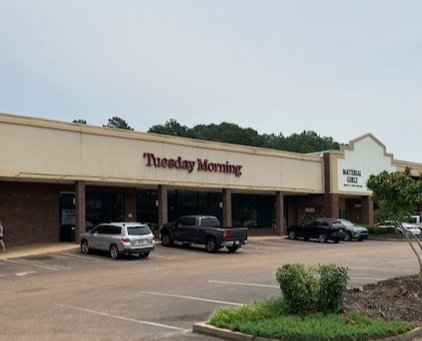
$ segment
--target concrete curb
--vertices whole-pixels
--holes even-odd
[[[280,339],[270,339],[261,337],[257,337],[242,333],[238,332],[234,332],[227,329],[223,329],[215,327],[204,322],[200,322],[193,325],[193,332],[195,333],[222,338],[223,339],[235,341],[280,341]],[[422,328],[416,328],[411,331],[407,333],[381,339],[383,341],[408,341],[413,340],[418,337],[422,336]]]

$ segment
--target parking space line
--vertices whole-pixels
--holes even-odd
[[[165,256],[159,255],[155,253],[154,252],[154,256],[152,257],[156,258],[169,260],[173,260],[177,258],[174,256]]]
[[[33,274],[37,272],[35,271],[27,271],[25,272],[15,273],[16,276],[21,277],[25,276],[29,274]]]
[[[53,271],[58,271],[58,269],[56,268],[46,266],[32,263],[31,262],[15,261],[17,260],[4,259],[3,261],[16,264],[28,266],[32,266],[36,267]]]
[[[237,282],[221,281],[211,280],[207,281],[210,283],[222,284],[229,285],[248,286],[257,287],[261,287],[274,288],[280,289],[280,286],[274,285],[268,285],[251,283]]]
[[[125,321],[132,322],[140,324],[144,324],[159,327],[168,329],[172,329],[184,332],[191,330],[189,329],[185,329],[169,325],[140,320],[125,317],[106,313],[96,311],[88,309],[77,307],[61,304],[56,303],[53,305],[65,308],[70,309],[81,311],[89,313],[113,318]]]
[[[169,297],[179,298],[193,300],[212,303],[230,305],[240,306],[244,304],[240,303],[239,303],[224,301],[214,300],[189,296],[170,294],[156,292],[144,291],[139,291],[139,293],[146,294],[162,296]]]

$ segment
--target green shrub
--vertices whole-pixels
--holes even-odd
[[[302,264],[286,264],[277,270],[276,278],[280,285],[280,286],[284,300],[284,308],[287,313],[296,314],[305,314],[315,309],[315,305],[316,297],[315,293],[317,289],[317,283],[315,277],[315,268],[307,268]]]
[[[378,235],[393,234],[397,234],[397,232],[395,228],[380,228],[376,226],[370,225],[361,225],[367,228],[370,235]]]
[[[313,312],[332,313],[336,313],[341,309],[346,291],[346,287],[348,278],[347,272],[347,268],[339,267],[335,265],[320,265],[317,267],[310,267],[306,268],[303,264],[286,264],[277,270],[276,278],[280,285],[282,292],[284,307],[284,311],[289,314],[297,314],[302,315]]]
[[[332,264],[330,265],[319,265],[318,271],[320,276],[316,300],[317,311],[324,313],[337,313],[342,308],[344,299],[346,293],[348,276],[347,273],[347,268],[336,266]]]

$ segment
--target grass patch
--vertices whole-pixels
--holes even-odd
[[[297,341],[364,341],[402,334],[413,329],[411,323],[400,321],[385,321],[372,319],[359,313],[337,314],[320,314],[301,316],[283,314],[284,306],[282,296],[268,300],[256,302],[238,307],[222,307],[214,311],[208,319],[208,323],[217,327],[241,332],[246,334],[268,338]]]

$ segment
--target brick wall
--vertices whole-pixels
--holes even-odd
[[[40,184],[24,183],[0,182],[0,218],[5,228],[4,237],[5,242],[8,247],[13,246],[46,242],[59,242],[59,194],[60,190],[58,185]]]

